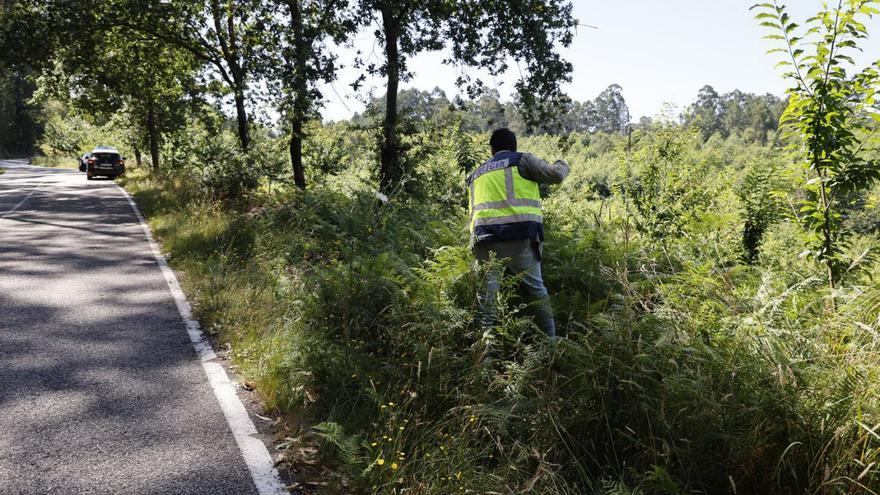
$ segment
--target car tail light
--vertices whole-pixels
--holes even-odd
[[[96,159],[92,158],[89,158],[87,162],[88,164],[92,164],[92,165],[96,163]]]
[[[119,165],[123,165],[125,164],[124,160],[120,159],[115,162]]]

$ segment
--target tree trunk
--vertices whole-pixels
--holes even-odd
[[[152,167],[154,170],[158,170],[160,165],[159,134],[154,108],[151,103],[148,107],[147,124],[149,140],[149,145]]]
[[[24,121],[25,102],[23,92],[23,79],[17,70],[14,74],[14,91],[13,114],[13,128],[17,134],[13,141],[13,152],[16,154],[30,154],[30,150],[26,150],[24,131],[27,127]]]
[[[833,251],[833,239],[831,229],[831,216],[830,206],[826,190],[826,185],[825,181],[826,175],[823,170],[819,165],[821,164],[819,153],[815,150],[812,158],[813,166],[821,180],[819,184],[820,188],[820,198],[823,210],[822,243],[824,252],[823,255],[827,274],[829,290],[829,304],[831,312],[836,312],[836,305],[834,293],[836,286]],[[816,124],[816,133],[818,136],[818,124]]]
[[[302,121],[294,121],[292,124],[291,135],[289,145],[292,168],[294,176],[294,181],[297,187],[303,190],[306,188],[306,182],[304,174],[304,168],[302,160]]]
[[[13,128],[15,135],[11,142],[16,153],[19,154],[29,156],[33,154],[37,139],[38,133],[33,117],[29,114],[29,101],[34,92],[34,86],[27,80],[27,74],[33,72],[28,69],[21,69],[14,71],[14,98],[13,121]]]
[[[224,79],[233,88],[240,145],[243,151],[247,151],[250,145],[249,126],[245,103],[246,81],[246,71],[240,56],[239,46],[240,42],[236,27],[236,21],[232,8],[235,2],[226,2],[222,5],[218,0],[213,0],[209,3],[215,33],[222,57],[228,67],[228,72],[218,63],[217,65]]]
[[[383,2],[381,9],[385,42],[385,46],[387,70],[387,82],[386,105],[383,132],[383,142],[381,150],[380,191],[388,194],[397,183],[400,175],[397,165],[397,102],[400,73],[398,43],[399,29],[390,2]]]
[[[288,4],[290,11],[290,23],[294,35],[295,53],[295,60],[293,88],[293,107],[291,111],[291,135],[289,145],[291,164],[295,183],[299,188],[304,190],[306,186],[302,156],[303,126],[307,111],[308,103],[306,75],[309,50],[311,50],[310,42],[305,39],[303,29],[303,20],[300,0],[289,0]]]
[[[139,147],[138,146],[134,146],[134,151],[136,163],[136,167],[139,168],[142,166],[142,155]]]
[[[248,116],[246,111],[245,102],[244,90],[237,87],[235,90],[235,96],[236,112],[238,128],[238,134],[242,151],[247,151],[249,147],[250,143]],[[236,85],[242,84],[239,77],[235,77]]]
[[[834,258],[832,255],[833,239],[831,229],[831,208],[827,195],[825,183],[823,181],[820,185],[821,197],[823,208],[823,215],[824,219],[823,226],[823,248],[825,251],[825,262],[830,292],[829,297],[831,311],[836,313],[835,291],[837,284],[837,278],[835,273]]]

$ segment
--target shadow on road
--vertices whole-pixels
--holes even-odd
[[[138,222],[126,200],[112,183],[88,183],[79,172],[53,169],[11,169],[0,178],[0,217],[6,205],[32,194],[15,212],[0,220],[0,494],[83,493],[253,493],[253,485],[188,338],[175,305]]]

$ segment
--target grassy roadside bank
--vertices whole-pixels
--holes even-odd
[[[37,166],[55,168],[78,169],[78,161],[72,158],[40,156],[35,156],[30,159],[30,164]]]
[[[581,188],[588,185],[578,171],[547,203],[548,238],[547,277],[565,341],[553,344],[538,336],[514,293],[498,328],[484,333],[471,320],[479,278],[465,244],[463,207],[451,194],[433,194],[429,209],[419,197],[379,207],[370,191],[325,185],[306,192],[268,182],[236,201],[213,199],[184,174],[159,177],[138,169],[122,180],[146,215],[208,331],[231,348],[232,357],[272,409],[302,426],[302,435],[292,434],[292,450],[319,442],[319,457],[343,474],[327,487],[328,493],[734,493],[800,493],[872,485],[880,444],[871,429],[878,421],[878,343],[872,331],[878,296],[876,289],[848,288],[838,315],[824,315],[821,285],[808,278],[792,285],[768,269],[735,265],[714,267],[704,262],[660,264],[635,242],[620,243],[620,225],[597,229]],[[770,238],[767,252],[785,239]]]

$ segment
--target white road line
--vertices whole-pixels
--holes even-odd
[[[257,431],[226,372],[220,364],[214,361],[216,356],[209,342],[204,338],[199,324],[192,316],[191,307],[186,298],[173,271],[160,251],[143,216],[130,195],[121,187],[117,185],[137,217],[146,236],[152,252],[160,267],[190,338],[216,397],[225,416],[253,480],[260,495],[279,495],[289,493],[279,479],[271,457],[264,443],[256,437]]]
[[[37,186],[35,186],[31,192],[10,210],[0,216],[0,219],[6,218],[13,213],[31,197],[43,184],[41,181]]]

